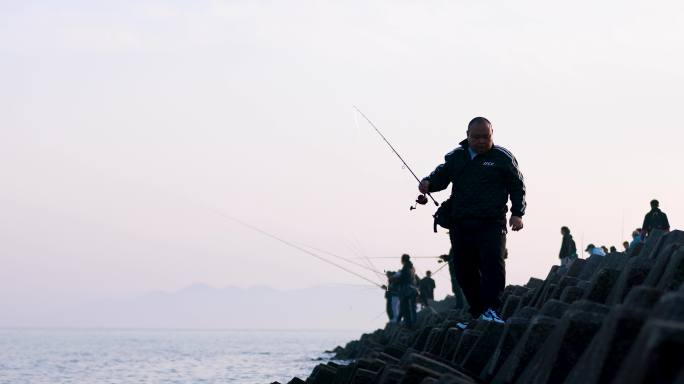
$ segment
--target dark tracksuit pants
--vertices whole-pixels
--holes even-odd
[[[452,248],[452,259],[456,277],[470,307],[470,313],[476,318],[485,310],[489,308],[499,309],[500,305],[500,298],[505,286],[505,252],[506,224],[505,220],[487,219],[463,219],[456,222],[449,231]]]

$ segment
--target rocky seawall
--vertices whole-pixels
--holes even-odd
[[[474,320],[464,331],[454,326],[458,321],[471,319],[464,309],[453,309],[453,301],[436,302],[435,311],[421,311],[415,328],[410,329],[392,324],[335,349],[337,358],[351,361],[347,366],[332,362],[318,365],[306,380],[294,378],[288,384],[400,384],[535,383],[591,384],[596,383],[684,383],[684,232],[678,230],[667,233],[655,233],[633,254],[616,253],[577,260],[565,267],[553,266],[544,280],[532,278],[523,286],[506,286],[500,312],[506,320],[505,324]]]

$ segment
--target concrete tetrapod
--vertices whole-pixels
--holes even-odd
[[[684,363],[684,323],[671,321],[654,319],[647,322],[643,327],[621,367],[617,376],[613,381],[614,384],[644,384],[673,383],[679,374]]]
[[[636,337],[646,320],[648,314],[646,310],[619,305],[615,307],[610,311],[598,332],[591,343],[572,370],[565,381],[565,384],[596,384],[609,382],[617,372],[625,356],[632,346]]]
[[[490,381],[495,373],[499,370],[506,357],[508,357],[522,337],[531,322],[530,318],[517,317],[515,316],[510,318],[506,321],[502,335],[494,351],[479,376],[484,381]]]
[[[491,383],[498,384],[512,383],[517,380],[520,374],[530,359],[546,339],[558,322],[559,320],[553,317],[537,315],[533,317],[528,327],[522,337],[496,374]]]
[[[519,380],[524,383],[561,383],[579,359],[593,337],[599,329],[605,316],[608,311],[608,307],[596,303],[579,301],[572,305],[564,315],[532,359],[525,368]]]
[[[645,280],[655,263],[656,260],[638,257],[635,257],[628,260],[626,265],[618,277],[610,292],[606,301],[607,304],[612,305],[618,304],[622,302],[626,294],[630,291],[632,287],[642,284]]]

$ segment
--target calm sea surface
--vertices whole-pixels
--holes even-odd
[[[177,330],[109,330],[0,329],[0,383],[51,383],[253,383],[268,384],[276,380],[285,383],[295,376],[305,379],[314,366],[331,358],[324,351],[358,338],[362,332],[358,331],[201,331]]]

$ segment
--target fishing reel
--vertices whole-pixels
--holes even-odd
[[[410,206],[410,210],[415,210],[418,204],[423,205],[427,204],[428,202],[428,200],[425,194],[420,194],[415,201],[415,204],[412,206]]]

